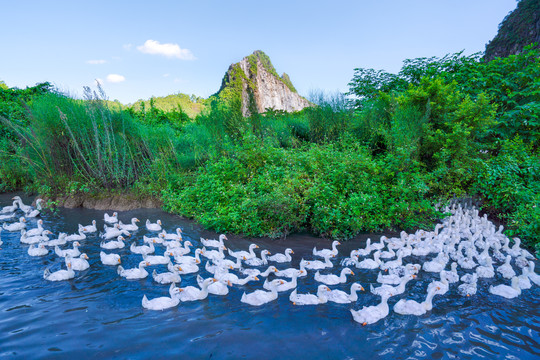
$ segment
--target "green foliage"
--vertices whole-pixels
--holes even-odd
[[[153,97],[147,101],[140,100],[129,106],[129,109],[138,116],[142,116],[144,118],[145,116],[156,117],[152,112],[159,114],[160,117],[167,117],[172,124],[186,122],[190,119],[194,118],[206,108],[206,100],[196,96],[179,93],[177,94],[170,95],[163,97]],[[151,110],[149,115],[144,110],[149,108]]]

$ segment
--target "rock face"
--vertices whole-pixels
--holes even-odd
[[[504,57],[515,54],[519,54],[525,46],[535,42],[540,44],[540,0],[521,0],[514,11],[507,15],[499,27],[499,30],[494,39],[487,44],[484,58],[489,61],[497,57]]]
[[[243,116],[250,116],[253,112],[263,113],[270,109],[291,112],[300,110],[311,105],[311,103],[297,93],[287,74],[279,76],[270,61],[267,55],[260,51],[256,51],[251,55],[247,56],[238,63],[231,65],[228,70],[223,79],[221,87],[217,94],[218,97],[230,100],[236,100],[241,101],[242,113]]]

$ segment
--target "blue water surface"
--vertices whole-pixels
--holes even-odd
[[[28,246],[20,243],[20,234],[3,231],[1,235],[3,242],[0,252],[0,359],[67,358],[113,359],[184,358],[237,358],[260,359],[293,358],[336,359],[478,359],[540,359],[540,291],[538,286],[525,290],[519,298],[510,300],[489,294],[488,286],[502,282],[499,278],[479,281],[477,296],[465,298],[457,294],[457,284],[452,284],[447,295],[434,297],[434,309],[423,316],[404,316],[390,312],[388,317],[372,325],[363,326],[353,320],[348,309],[377,304],[381,299],[369,293],[369,285],[376,281],[377,271],[356,269],[346,284],[331,287],[348,290],[352,282],[359,281],[368,291],[359,293],[358,303],[344,305],[329,303],[316,306],[293,306],[288,299],[290,292],[280,293],[278,300],[257,308],[240,302],[242,293],[262,288],[262,281],[232,287],[228,296],[210,295],[206,300],[186,303],[165,311],[148,311],[140,304],[144,293],[149,298],[168,295],[168,286],[154,283],[151,276],[143,280],[129,281],[117,275],[115,267],[102,265],[99,258],[99,236],[93,235],[81,242],[81,250],[90,256],[90,269],[79,273],[70,281],[50,282],[43,279],[43,271],[48,267],[53,271],[64,267],[63,261],[52,252],[44,257],[32,257],[27,254]],[[282,252],[288,246],[295,251],[292,265],[297,267],[301,258],[312,259],[311,250],[315,245],[319,248],[330,247],[330,241],[296,234],[284,240],[249,239],[230,236],[226,244],[231,250],[246,249],[252,241],[273,252]],[[217,239],[218,235],[202,229],[195,223],[155,209],[119,212],[119,218],[126,223],[132,218],[162,220],[165,229],[172,233],[177,226],[184,230],[184,240],[190,240],[198,247],[200,236]],[[76,233],[79,223],[85,225],[96,219],[100,230],[103,226],[103,211],[83,209],[60,209],[58,214],[43,213],[44,227],[51,230],[56,238],[59,232]],[[408,284],[406,292],[389,300],[390,310],[401,297],[423,301],[428,283],[439,276],[421,272],[417,279]],[[340,256],[333,260],[335,267],[323,273],[339,273],[339,263],[353,248],[364,247],[366,238],[379,239],[376,234],[367,234],[340,246]],[[131,254],[127,247],[116,251],[121,255],[124,268],[135,267],[141,260],[141,255]],[[307,277],[299,279],[298,293],[315,292],[317,287],[311,271]],[[181,286],[196,285],[196,274],[182,276]],[[130,238],[140,244],[146,231],[141,229]],[[0,206],[9,205],[12,194],[2,194],[0,198]],[[164,264],[147,268],[161,272],[166,271]],[[212,276],[201,267],[201,275],[206,278]],[[162,254],[164,249],[158,246],[155,254]],[[288,268],[291,264],[280,264],[277,268]],[[30,220],[30,227],[36,227],[36,220]]]

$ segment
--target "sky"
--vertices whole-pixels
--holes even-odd
[[[306,96],[313,91],[346,92],[355,68],[373,68],[398,73],[404,59],[445,55],[463,50],[467,54],[484,51],[485,45],[496,35],[500,21],[517,6],[516,0],[432,0],[280,1],[225,1],[221,0],[151,1],[124,0],[58,1],[0,0],[3,28],[0,34],[0,79],[9,86],[22,88],[46,81],[74,96],[80,96],[84,85],[94,87],[96,80],[100,81],[109,98],[127,104],[141,99],[178,93],[207,97],[218,91],[224,74],[230,65],[257,50],[262,50],[269,56],[278,73],[286,72],[300,94]]]

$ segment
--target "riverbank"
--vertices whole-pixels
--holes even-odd
[[[83,208],[97,210],[126,211],[140,209],[162,208],[163,204],[161,200],[147,196],[140,196],[130,193],[110,193],[104,192],[99,194],[89,194],[81,193],[66,195],[60,195],[52,196],[42,195],[36,196],[43,199],[45,203],[50,202],[54,203],[54,206],[63,207],[71,209],[76,208]]]

